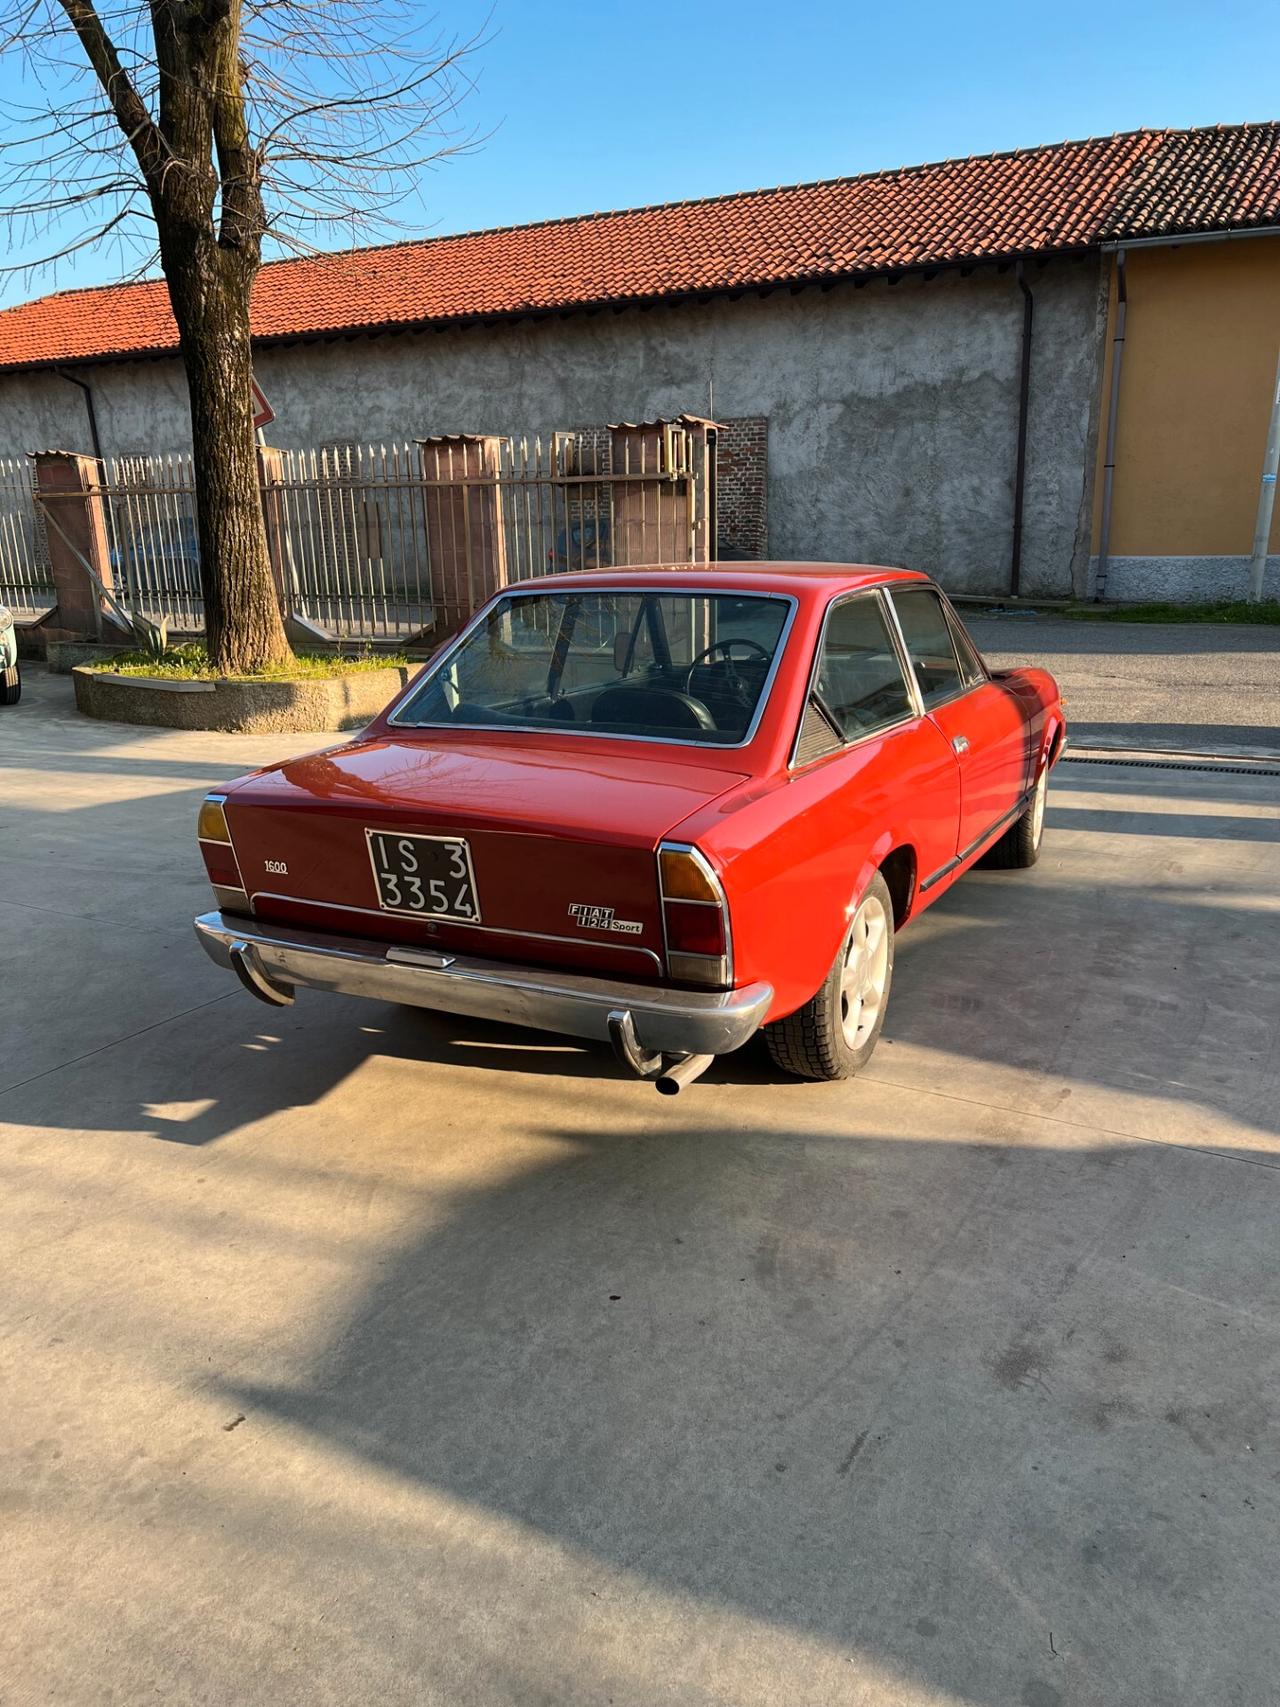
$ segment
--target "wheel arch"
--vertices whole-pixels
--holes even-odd
[[[915,901],[918,871],[916,850],[912,844],[904,842],[895,846],[881,859],[878,869],[888,888],[893,904],[894,924],[895,930],[900,930],[910,916]]]

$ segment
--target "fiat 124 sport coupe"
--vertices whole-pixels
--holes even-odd
[[[1056,682],[1041,669],[989,670],[938,587],[918,572],[851,566],[759,563],[560,574],[499,592],[357,739],[250,774],[204,800],[197,834],[219,909],[195,920],[201,946],[264,1002],[287,1005],[300,985],[611,1041],[623,1063],[670,1095],[759,1030],[779,1068],[810,1079],[844,1079],[867,1063],[885,1020],[896,934],[977,861],[1008,868],[1032,866],[1042,843],[1047,778],[1066,737]]]

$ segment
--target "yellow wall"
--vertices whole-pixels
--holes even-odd
[[[1248,555],[1251,548],[1273,382],[1280,343],[1280,236],[1128,251],[1128,312],[1118,416],[1110,552],[1114,556]],[[1097,551],[1115,308],[1114,266],[1099,419],[1093,546]],[[1280,550],[1280,508],[1277,504],[1270,550]]]

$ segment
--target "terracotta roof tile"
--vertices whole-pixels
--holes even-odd
[[[1143,131],[842,179],[423,240],[329,256],[271,262],[259,274],[252,307],[253,336],[264,341],[411,325],[472,320],[889,272],[1085,248],[1127,237],[1280,224],[1280,124],[1268,123],[1185,131]],[[157,353],[176,349],[176,335],[162,281],[63,292],[0,312],[0,369]]]

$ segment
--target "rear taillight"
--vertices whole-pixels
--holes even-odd
[[[248,912],[249,905],[227,823],[222,796],[208,796],[201,804],[197,827],[198,841],[208,876],[220,908]]]
[[[727,901],[720,880],[705,856],[690,845],[666,843],[659,848],[658,864],[669,977],[675,980],[718,988],[728,988],[732,981],[732,950]]]

